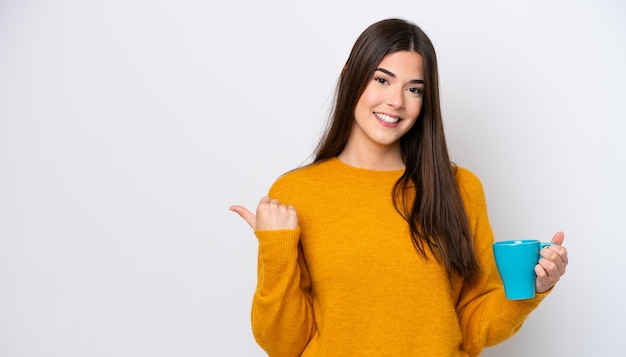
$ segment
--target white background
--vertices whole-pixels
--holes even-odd
[[[556,230],[564,230],[571,259],[567,274],[514,338],[485,351],[484,356],[615,356],[623,354],[625,246],[623,225],[625,210],[624,132],[626,87],[626,5],[619,1],[382,1],[279,1],[121,0],[97,1],[60,0],[0,0],[0,356],[264,356],[252,338],[249,319],[251,300],[256,280],[256,240],[244,222],[226,208],[233,203],[253,208],[278,175],[307,161],[324,125],[336,79],[358,34],[370,24],[386,17],[402,17],[418,23],[432,39],[439,55],[443,112],[453,161],[474,171],[483,180],[496,239],[530,238],[549,239]]]

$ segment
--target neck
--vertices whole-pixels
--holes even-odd
[[[358,150],[348,145],[338,156],[338,159],[347,164],[355,167],[373,170],[398,170],[405,169],[405,165],[402,159],[399,145],[395,145],[391,147],[373,148],[361,148]]]

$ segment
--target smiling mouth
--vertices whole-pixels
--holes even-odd
[[[380,120],[386,123],[390,123],[391,124],[396,123],[400,121],[400,118],[398,117],[393,117],[386,114],[380,113],[374,113],[375,116]]]

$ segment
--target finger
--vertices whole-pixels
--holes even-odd
[[[282,204],[279,200],[275,199],[263,198],[257,209],[256,216],[256,230],[271,230],[294,229],[298,227],[298,219],[296,210],[293,206]]]
[[[540,256],[544,259],[554,262],[557,265],[560,275],[564,275],[568,260],[567,250],[564,246],[554,245],[553,246],[549,246],[545,248],[540,251]]]
[[[548,278],[548,274],[541,264],[537,264],[534,269],[537,277],[537,280],[542,283],[544,283],[546,282]]]
[[[275,199],[271,199],[269,203],[270,207],[273,209],[277,209],[282,207],[283,206],[280,202],[279,200]]]
[[[543,258],[542,257],[537,265],[544,271],[537,274],[538,280],[539,281],[547,285],[551,286],[557,283],[560,279],[564,272],[564,266],[560,265],[553,261]]]
[[[539,263],[535,266],[536,282],[536,291],[541,293],[546,291],[553,287],[560,279],[561,275],[558,270],[555,264],[545,259],[540,259]]]
[[[260,199],[260,200],[257,207],[257,214],[258,216],[258,212],[261,208],[269,206],[269,204],[271,200],[266,196],[265,196]]]
[[[553,276],[560,276],[559,264],[555,261],[550,259],[542,258],[541,258],[538,263],[546,272],[548,276],[552,277]]]
[[[537,264],[534,269],[535,270],[536,278],[535,287],[537,292],[542,293],[548,290],[557,283],[555,282],[551,282],[547,272],[540,264]]]
[[[553,237],[551,241],[556,244],[558,245],[562,245],[564,238],[564,233],[560,231],[553,236]]]
[[[298,227],[299,224],[297,212],[294,206],[290,205],[289,204],[286,208],[288,219],[287,223],[289,228],[294,228]]]
[[[246,221],[253,230],[255,230],[256,226],[256,215],[254,214],[244,207],[239,205],[234,205],[229,208],[229,209],[234,212],[238,214]]]

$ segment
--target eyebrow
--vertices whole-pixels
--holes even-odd
[[[396,75],[390,71],[379,67],[380,68],[376,68],[375,71],[379,71],[384,73],[393,78],[396,78]],[[424,84],[425,82],[424,80],[420,79],[414,79],[410,81],[409,82],[409,83]]]

